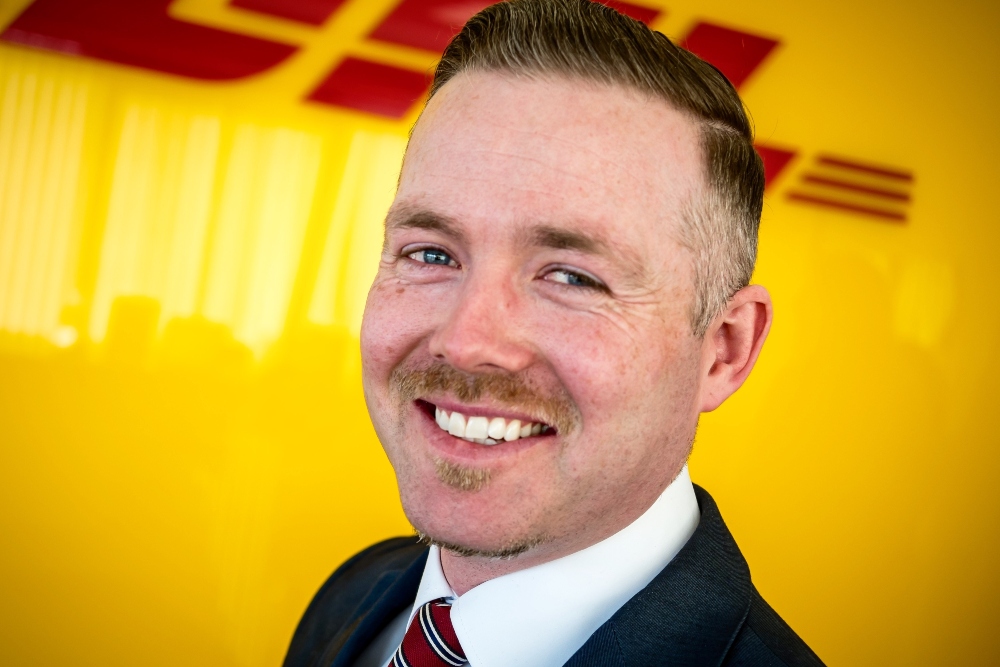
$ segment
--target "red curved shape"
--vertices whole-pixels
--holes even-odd
[[[196,79],[213,80],[233,80],[264,72],[286,59],[298,47],[178,20],[168,15],[167,10],[171,0],[35,0],[0,36],[2,40],[59,52],[89,57]]]

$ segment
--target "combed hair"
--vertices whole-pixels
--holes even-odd
[[[471,18],[449,44],[436,68],[430,96],[462,71],[507,72],[526,75],[555,75],[574,77],[607,85],[625,86],[664,100],[691,116],[699,125],[705,158],[707,191],[701,199],[687,207],[679,241],[692,252],[696,296],[691,315],[692,329],[700,337],[735,292],[749,283],[755,265],[764,183],[763,163],[753,147],[753,129],[736,90],[717,69],[640,22],[592,0],[511,0],[492,5]]]

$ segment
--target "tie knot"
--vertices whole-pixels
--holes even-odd
[[[451,604],[444,598],[439,598],[422,605],[412,620],[399,647],[395,653],[389,667],[460,667],[468,663],[454,630],[451,619]]]

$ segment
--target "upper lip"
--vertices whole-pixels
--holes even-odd
[[[500,417],[509,421],[516,419],[524,423],[537,423],[552,427],[546,420],[536,417],[506,407],[487,405],[472,405],[464,404],[445,398],[438,398],[424,397],[419,399],[442,409],[450,413],[456,411],[467,417],[480,416],[493,418]]]

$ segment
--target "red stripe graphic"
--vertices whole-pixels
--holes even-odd
[[[888,220],[902,222],[906,220],[905,214],[898,212],[864,206],[815,196],[797,192],[790,192],[786,197],[791,200],[808,203],[831,208],[878,217]]]
[[[911,198],[909,194],[901,192],[872,187],[811,174],[806,174],[801,178],[805,182],[819,184],[850,191],[867,194],[875,196],[898,201],[909,202]]]
[[[822,155],[817,158],[817,162],[820,164],[842,168],[885,177],[908,182],[912,182],[914,178],[912,173],[893,169],[866,164],[827,155]]]

